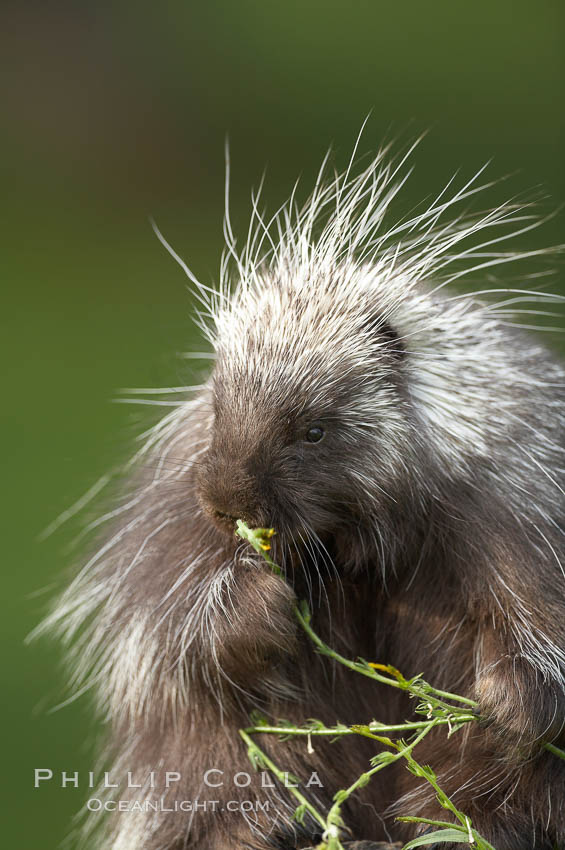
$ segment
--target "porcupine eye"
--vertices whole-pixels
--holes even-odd
[[[325,435],[324,429],[320,426],[311,426],[306,433],[305,438],[307,442],[312,443],[317,443],[321,441]]]

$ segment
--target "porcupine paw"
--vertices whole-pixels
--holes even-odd
[[[558,740],[562,733],[565,708],[563,690],[545,685],[541,687],[538,680],[539,674],[525,660],[506,656],[490,667],[478,680],[477,689],[479,722],[489,735],[502,743],[508,755],[520,758],[526,758],[542,745],[543,740]]]

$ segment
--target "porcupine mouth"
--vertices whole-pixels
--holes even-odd
[[[334,548],[334,534],[329,530],[314,534],[308,526],[293,518],[273,517],[274,522],[269,522],[266,517],[252,517],[241,514],[236,515],[217,509],[207,509],[211,520],[217,528],[230,538],[234,537],[238,520],[242,520],[250,528],[275,528],[275,534],[270,541],[271,547],[268,555],[281,567],[286,580],[293,586],[301,585],[306,574],[310,577],[320,576],[320,561],[329,562]]]

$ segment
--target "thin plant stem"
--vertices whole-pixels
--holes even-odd
[[[338,737],[356,734],[361,734],[355,726],[316,727],[276,726],[266,724],[248,727],[244,730],[249,734],[257,734],[264,733],[271,734],[313,737],[319,736],[332,737]],[[381,724],[372,720],[368,725],[369,730],[380,733],[395,732],[409,732],[421,729],[427,721],[414,721],[398,724]],[[476,720],[476,716],[472,714],[462,715],[457,718],[457,723],[470,722]],[[445,718],[437,717],[435,726],[443,725],[452,726],[453,722],[451,718]]]

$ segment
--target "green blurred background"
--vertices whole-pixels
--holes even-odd
[[[4,846],[32,850],[58,848],[85,796],[85,789],[33,788],[33,767],[83,771],[91,767],[93,726],[87,699],[50,714],[64,690],[58,648],[45,641],[24,647],[24,636],[36,624],[72,556],[67,552],[78,526],[72,524],[40,544],[38,533],[126,453],[148,415],[143,410],[110,403],[118,387],[190,384],[190,366],[175,353],[202,346],[194,330],[185,278],[152,235],[147,216],[152,214],[167,237],[205,281],[215,277],[221,246],[224,134],[230,133],[234,219],[244,227],[250,189],[267,165],[267,200],[280,203],[300,172],[307,186],[329,144],[334,143],[337,165],[345,165],[363,118],[373,110],[359,150],[370,151],[390,132],[410,136],[432,128],[416,156],[416,170],[403,194],[405,209],[442,187],[459,165],[466,177],[493,156],[492,176],[520,170],[509,191],[543,185],[552,196],[550,207],[565,201],[564,142],[564,5],[560,0],[430,1],[325,0],[169,2],[21,3],[4,7],[2,53],[7,69],[1,124],[4,215],[2,341],[4,345],[4,510],[3,711]],[[563,214],[549,222],[534,239],[537,245],[563,242]],[[507,194],[506,185],[495,193],[497,201]]]

